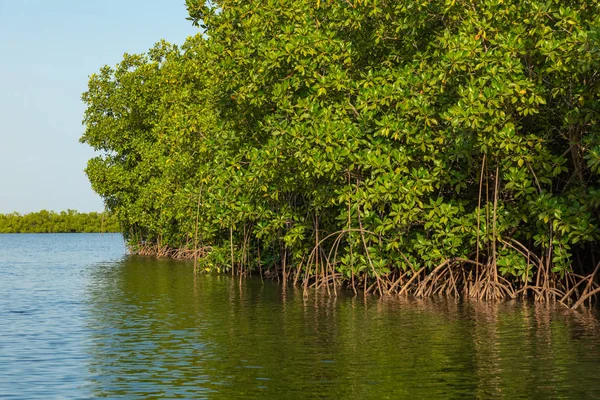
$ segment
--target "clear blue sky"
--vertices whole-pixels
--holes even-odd
[[[70,208],[85,212],[103,210],[102,199],[93,192],[83,170],[94,153],[88,146],[78,142],[84,128],[81,123],[84,107],[80,97],[87,87],[88,76],[105,64],[114,65],[119,62],[123,54],[144,52],[160,39],[179,44],[198,31],[186,19],[185,0],[0,0],[0,213],[17,212],[24,213],[44,209],[58,211]]]

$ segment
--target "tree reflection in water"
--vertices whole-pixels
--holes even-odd
[[[425,300],[391,297],[353,297],[346,293],[333,297],[322,291],[304,298],[301,290],[255,279],[236,280],[226,276],[192,275],[192,264],[131,256],[117,266],[97,266],[87,289],[91,338],[89,346],[89,383],[98,397],[134,396],[233,398],[245,397],[328,398],[527,397],[600,397],[597,369],[600,364],[600,331],[597,314],[591,311],[573,312],[559,306],[518,302],[487,303],[436,298]]]

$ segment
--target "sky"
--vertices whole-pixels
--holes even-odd
[[[88,159],[96,155],[89,146],[78,142],[85,129],[81,122],[85,108],[80,96],[87,88],[88,77],[106,64],[113,66],[120,61],[124,53],[139,53],[147,51],[154,43],[163,38],[172,43],[182,44],[186,38],[199,32],[186,18],[185,0],[0,0],[0,213],[28,213],[43,209],[57,211],[73,209],[83,212],[100,211],[104,210],[103,201],[91,188],[84,171]]]

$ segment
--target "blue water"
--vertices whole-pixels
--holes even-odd
[[[439,298],[427,300],[404,298],[354,297],[344,293],[336,298],[315,292],[305,299],[301,291],[257,279],[235,280],[227,276],[194,275],[191,263],[127,256],[121,236],[112,234],[0,235],[0,399],[159,398],[298,398],[364,399],[369,398],[600,398],[600,326],[597,311],[572,312],[560,306],[520,303],[482,303]]]
[[[0,398],[38,398],[93,397],[87,377],[90,358],[87,348],[90,338],[88,326],[89,307],[86,301],[86,293],[89,289],[91,270],[120,262],[126,254],[121,234],[7,234],[0,237]]]

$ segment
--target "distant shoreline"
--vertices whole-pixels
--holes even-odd
[[[43,210],[25,214],[14,213],[6,214],[0,214],[0,233],[121,233],[120,226],[115,216],[108,212],[100,212],[80,213],[75,210],[69,210],[58,212]]]
[[[106,231],[102,232],[98,231],[99,232],[0,232],[0,235],[38,235],[61,234],[121,234],[122,236],[122,232],[112,232]]]

